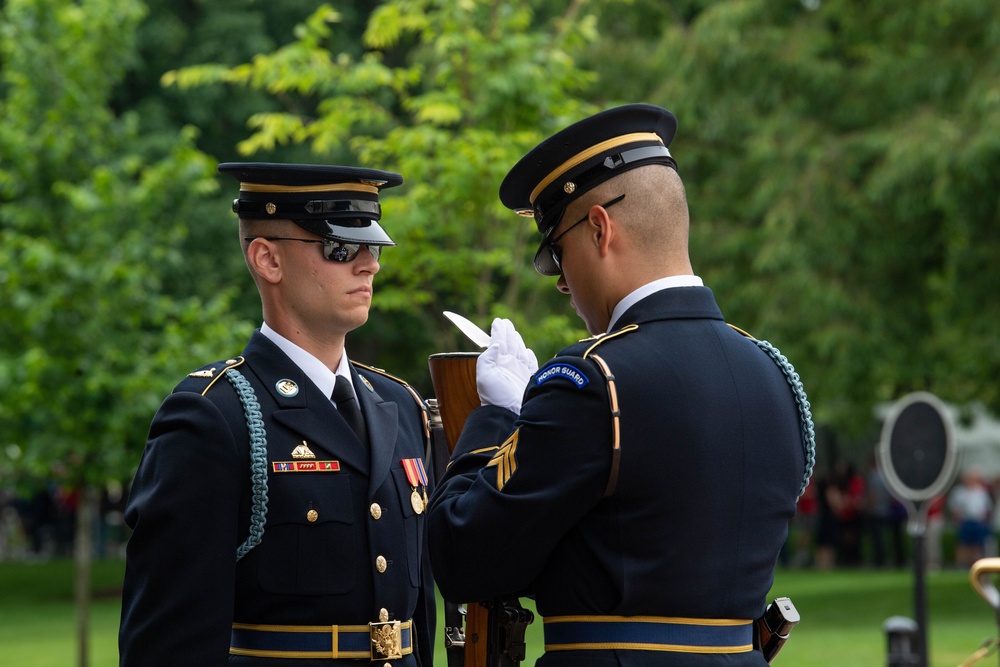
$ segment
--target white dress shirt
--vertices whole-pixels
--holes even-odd
[[[262,334],[277,345],[306,375],[327,397],[332,397],[337,375],[342,375],[350,381],[352,380],[348,358],[345,348],[336,372],[332,372],[326,365],[313,355],[281,335],[268,326],[265,321],[260,328]],[[354,391],[353,382],[351,382],[352,391]]]

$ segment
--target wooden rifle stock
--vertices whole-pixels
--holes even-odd
[[[445,601],[446,624],[445,639],[449,667],[462,664],[466,667],[515,667],[524,657],[524,627],[532,621],[532,613],[522,608],[515,598],[467,604],[464,616],[464,634],[454,624],[456,604]],[[449,453],[453,452],[469,414],[481,405],[476,384],[476,363],[480,352],[454,352],[429,355],[428,363],[438,409]],[[458,651],[462,652],[458,661]]]
[[[479,352],[453,352],[430,355],[428,360],[431,379],[447,442],[449,453],[453,452],[466,420],[474,408],[481,406],[476,383],[476,364]]]

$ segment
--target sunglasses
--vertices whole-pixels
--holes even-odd
[[[571,230],[589,218],[589,209],[587,214],[579,220],[575,222],[557,236],[551,239],[547,243],[547,249],[551,256],[553,262],[561,274],[562,270],[561,265],[561,248],[554,245]],[[621,201],[625,198],[625,193],[601,205],[601,207],[606,209],[615,204]]]
[[[288,237],[253,236],[244,238],[245,241],[250,242],[256,239],[262,239],[270,241],[296,241],[306,243],[318,243],[323,245],[323,256],[329,261],[344,263],[354,261],[362,247],[366,247],[377,262],[379,261],[382,248],[380,245],[349,243],[331,239],[307,239]]]

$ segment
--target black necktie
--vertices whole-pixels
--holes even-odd
[[[367,436],[365,424],[349,378],[337,374],[333,397],[339,411],[363,443],[367,444]]]

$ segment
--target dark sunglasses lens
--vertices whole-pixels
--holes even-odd
[[[324,244],[324,250],[326,258],[331,261],[338,262],[348,262],[353,260],[357,255],[360,248],[360,244],[345,243],[338,241],[326,241]]]
[[[354,260],[364,244],[348,243],[330,240],[324,242],[324,252],[327,259],[336,262],[349,262]],[[376,261],[378,261],[381,253],[381,246],[368,245],[366,246]]]
[[[556,269],[561,273],[561,256],[560,258],[561,251],[553,246],[549,246],[548,250]]]

